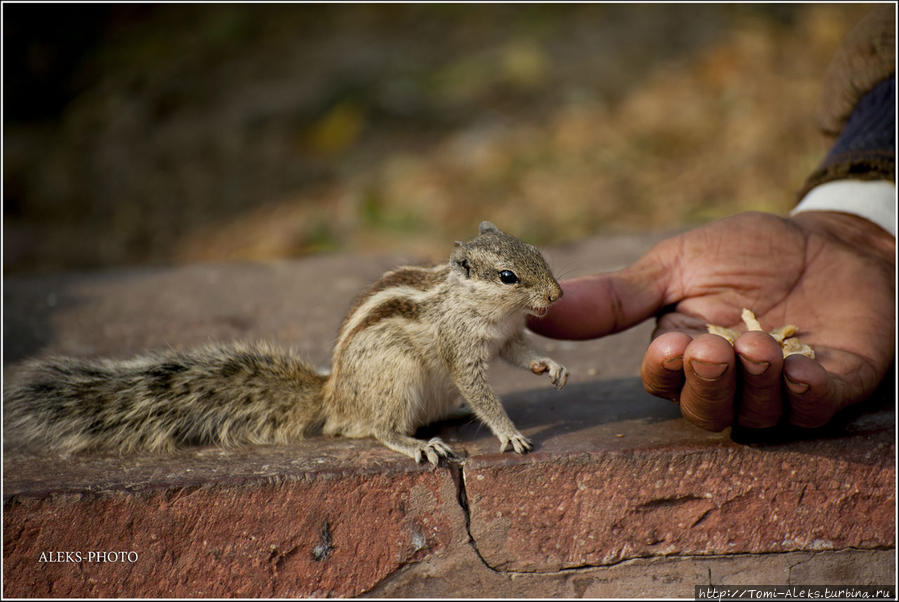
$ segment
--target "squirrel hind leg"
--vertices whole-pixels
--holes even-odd
[[[437,436],[427,441],[420,440],[397,432],[385,431],[375,435],[376,439],[389,448],[410,457],[418,463],[426,460],[436,467],[442,459],[453,459],[457,457],[454,451]]]

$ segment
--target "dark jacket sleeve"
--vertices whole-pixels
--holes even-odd
[[[800,193],[800,199],[811,189],[823,183],[839,179],[883,179],[895,182],[895,37],[894,5],[880,5],[873,10],[851,31],[832,61],[825,76],[818,116],[821,129],[825,134],[836,138],[830,151],[822,162],[806,181]]]

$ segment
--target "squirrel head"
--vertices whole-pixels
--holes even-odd
[[[450,266],[457,276],[470,284],[473,291],[479,296],[489,296],[492,302],[509,311],[521,309],[536,315],[542,315],[550,304],[562,296],[562,290],[540,252],[533,246],[503,232],[488,220],[480,223],[478,236],[467,242],[456,241],[450,257]]]

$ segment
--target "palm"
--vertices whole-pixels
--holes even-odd
[[[643,385],[653,394],[678,401],[687,419],[716,431],[736,421],[745,426],[773,426],[787,409],[791,423],[801,426],[818,426],[828,421],[836,410],[864,399],[874,391],[893,359],[895,240],[885,231],[861,218],[833,212],[809,212],[787,219],[760,213],[744,214],[721,220],[663,241],[632,265],[618,272],[588,276],[563,282],[564,297],[551,308],[547,318],[529,323],[537,332],[557,338],[581,339],[607,335],[630,327],[656,314],[658,327],[641,363]],[[742,333],[732,348],[723,338],[706,333],[707,322],[743,331],[741,308],[750,308],[767,330],[793,323],[800,329],[799,338],[815,350],[816,360],[794,355],[785,360],[775,340],[763,333]]]
[[[668,243],[677,246],[677,278],[673,280],[667,294],[675,303],[673,312],[660,317],[656,334],[681,329],[694,334],[705,330],[705,321],[743,330],[740,313],[743,306],[752,309],[767,330],[790,323],[799,326],[801,340],[814,348],[817,360],[831,376],[843,405],[872,393],[893,357],[893,306],[892,273],[854,249],[792,221],[765,214],[746,214],[723,220],[685,234]]]

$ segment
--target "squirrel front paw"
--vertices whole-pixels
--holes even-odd
[[[454,458],[456,453],[438,437],[434,437],[427,442],[422,442],[420,446],[415,450],[415,459],[417,463],[421,463],[426,459],[434,466],[438,465],[441,458]]]
[[[508,450],[510,445],[518,454],[525,454],[533,449],[533,445],[530,440],[519,432],[515,431],[514,433],[508,436],[499,436],[501,444],[501,452],[504,452]]]
[[[562,365],[549,358],[544,358],[530,362],[530,370],[536,374],[547,373],[550,378],[553,385],[559,390],[563,389],[567,382],[569,373],[567,369]]]

